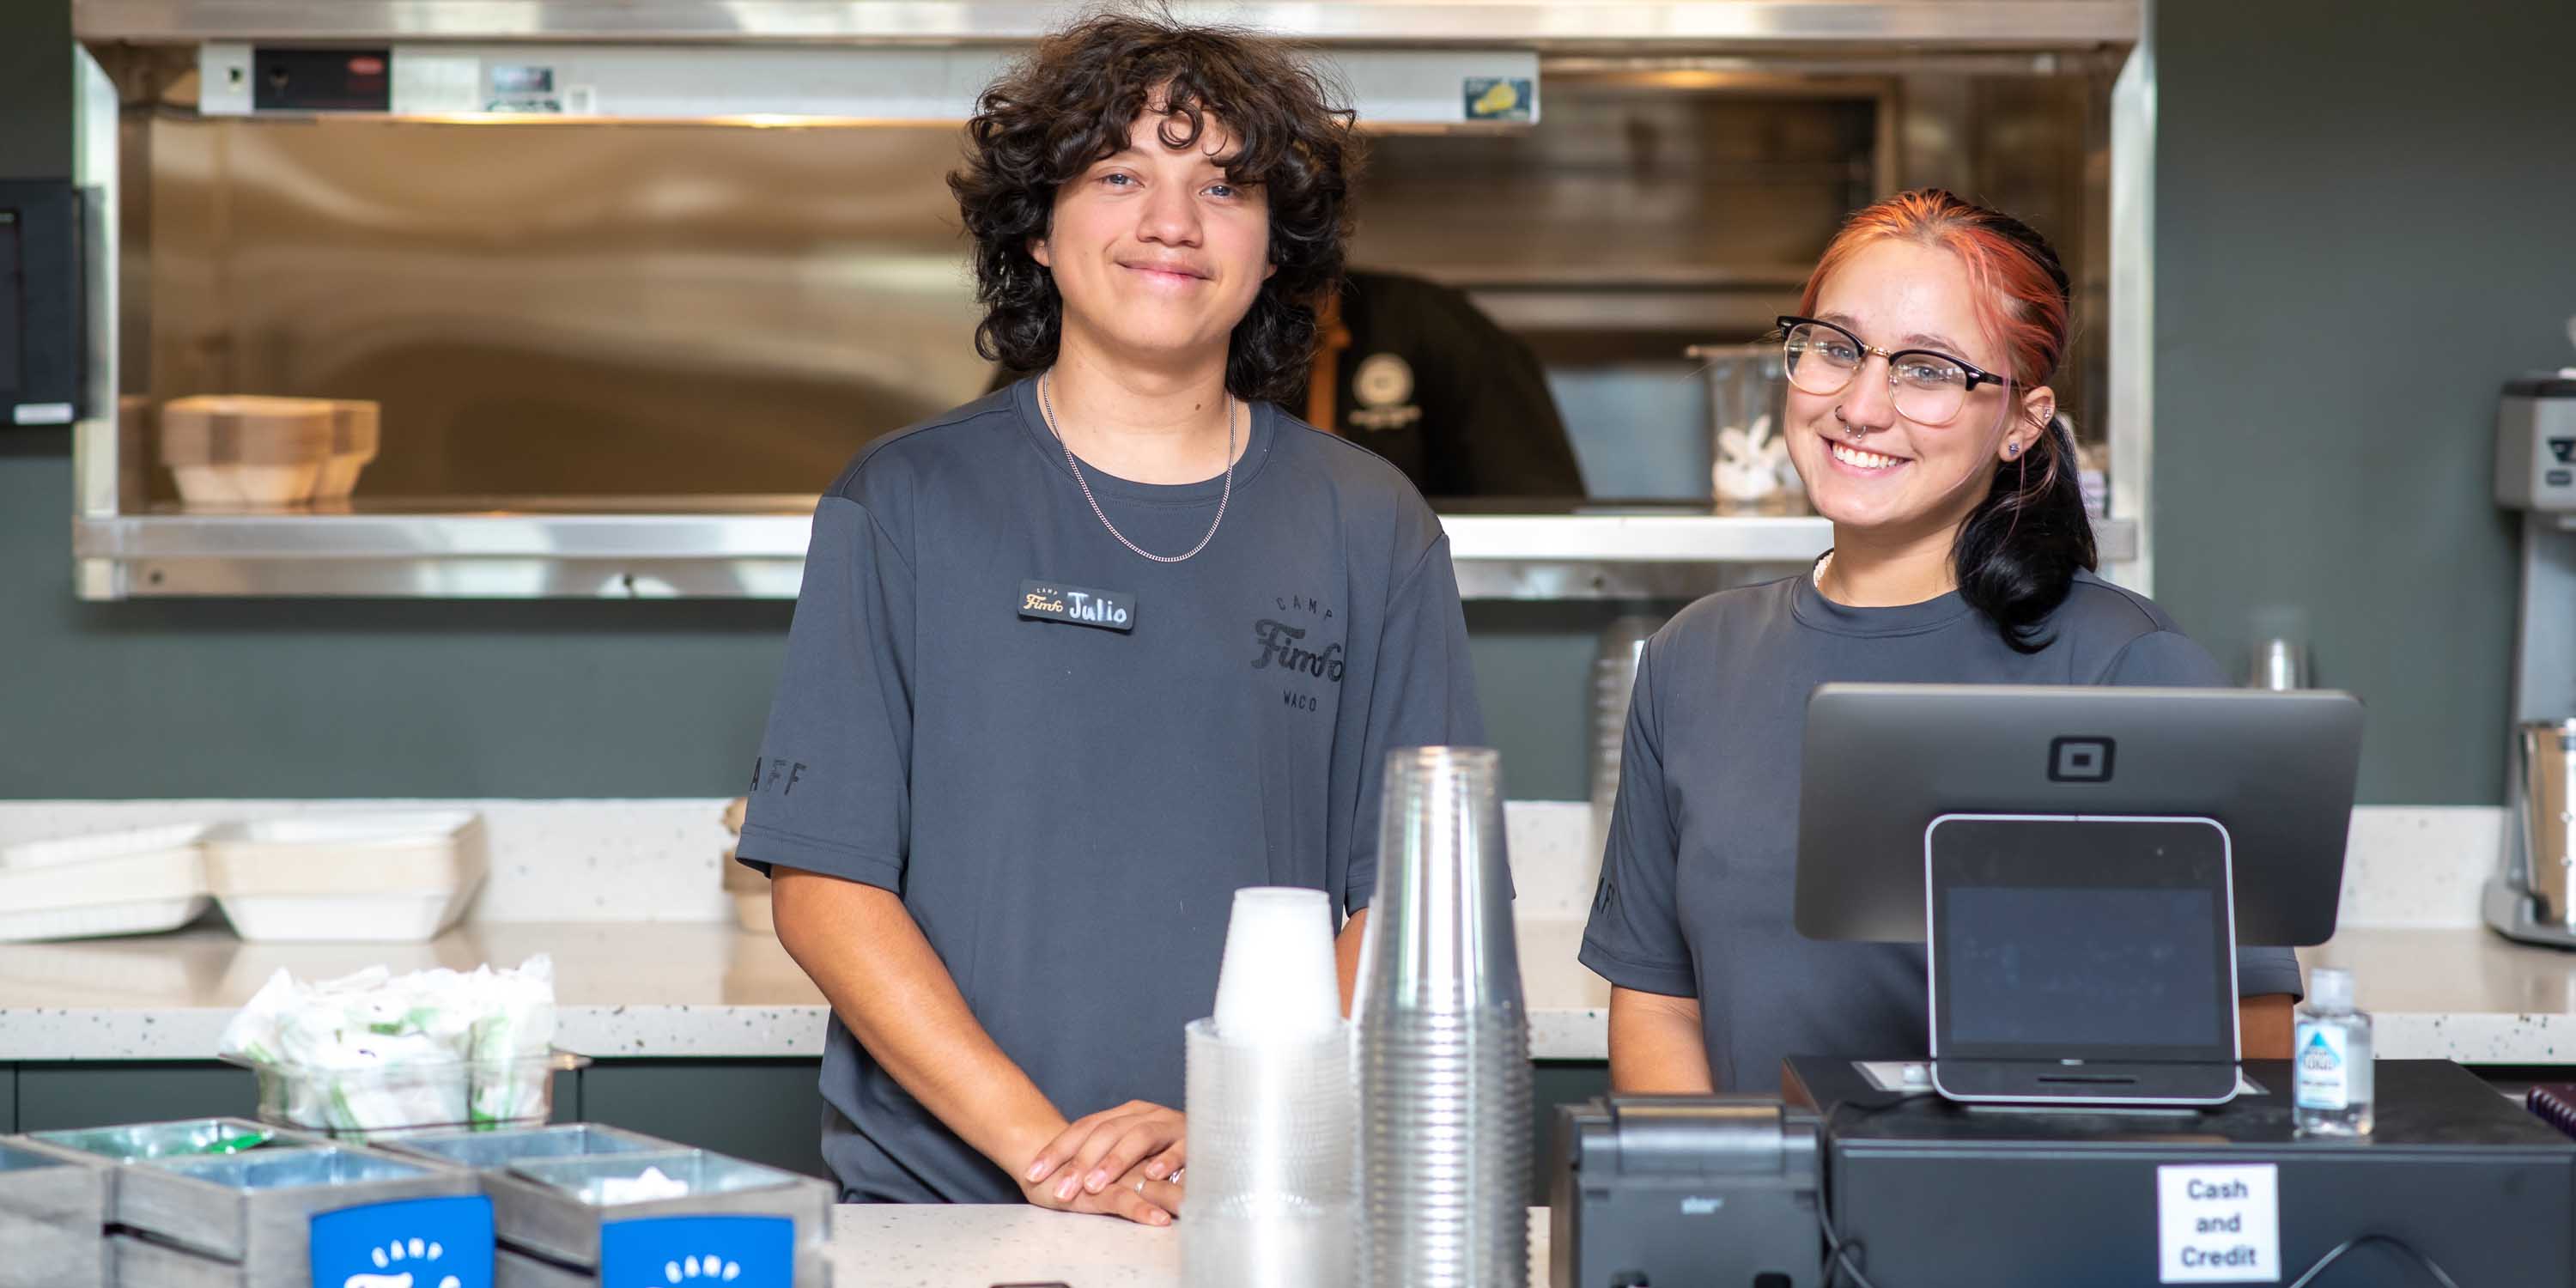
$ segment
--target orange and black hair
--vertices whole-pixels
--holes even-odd
[[[1952,252],[1966,269],[1983,329],[2004,344],[2010,360],[2014,415],[2023,414],[2018,394],[2045,383],[2057,370],[2070,344],[2071,281],[2047,240],[2020,220],[1937,188],[1901,192],[1852,214],[1829,245],[1805,285],[1799,312],[1812,315],[1826,279],[1862,248],[1880,240],[1903,240]],[[1988,615],[2016,651],[2035,652],[2046,646],[2045,620],[2064,601],[2077,571],[2099,567],[2094,533],[2082,499],[2075,443],[2063,418],[2051,417],[2029,451],[1997,466],[1987,495],[1962,524],[1953,545],[1954,575],[1964,599]]]

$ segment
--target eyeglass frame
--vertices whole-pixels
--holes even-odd
[[[1775,318],[1784,352],[1783,378],[1796,388],[1785,347],[1790,332],[1800,324],[1822,327],[1848,338],[1864,355],[1862,362],[1853,369],[1852,376],[1832,393],[1848,388],[1872,355],[1885,359],[1889,367],[1889,382],[1892,389],[1896,382],[1894,367],[1896,358],[1917,354],[1927,355],[1956,366],[1965,373],[1962,408],[1965,396],[1973,393],[1981,384],[1990,383],[2009,388],[2015,383],[2010,377],[1994,374],[1953,355],[1936,349],[1914,348],[1891,350],[1871,346],[1847,328],[1822,319],[1781,315]]]

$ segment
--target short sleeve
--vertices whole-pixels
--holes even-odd
[[[1619,783],[1596,895],[1579,954],[1580,962],[1616,986],[1671,996],[1697,996],[1698,990],[1687,940],[1683,933],[1677,894],[1679,842],[1668,808],[1652,675],[1653,644],[1640,659],[1621,751]]]
[[[1363,910],[1373,898],[1378,872],[1382,776],[1388,753],[1399,747],[1481,745],[1484,735],[1464,617],[1445,534],[1434,541],[1391,593],[1371,677],[1369,702],[1360,749],[1358,788],[1340,899],[1347,914]]]
[[[2112,686],[2161,687],[2224,687],[2229,683],[2216,661],[2200,644],[2178,631],[2160,630],[2135,637],[2116,654],[2097,683]]]
[[[912,568],[860,502],[832,494],[817,509],[784,665],[753,772],[746,820],[737,849],[739,859],[757,870],[783,866],[901,891],[907,850],[912,732],[910,682],[913,617]]]

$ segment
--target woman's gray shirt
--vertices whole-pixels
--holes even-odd
[[[1789,1054],[1920,1058],[1929,1047],[1925,963],[1922,946],[1807,940],[1792,926],[1796,824],[1806,703],[1816,686],[1831,682],[2214,686],[2226,683],[2215,662],[2151,601],[2083,573],[2046,625],[2050,644],[2030,655],[2009,648],[1992,621],[1955,593],[1903,608],[1851,608],[1827,600],[1805,575],[1708,596],[1687,608],[1649,641],[1641,658],[1625,738],[1617,803],[1580,960],[1611,983],[1639,991],[1700,999],[1708,1063],[1719,1088],[1770,1090]],[[2299,967],[2288,948],[2246,948],[2238,954],[2241,995],[2299,994]]]

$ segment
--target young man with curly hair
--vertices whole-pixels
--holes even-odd
[[[1233,892],[1257,884],[1323,888],[1339,911],[1345,997],[1377,868],[1379,779],[1390,748],[1482,740],[1447,542],[1433,514],[1395,467],[1297,421],[1275,403],[1302,395],[1319,299],[1341,273],[1354,140],[1350,116],[1283,47],[1249,35],[1107,16],[1055,35],[983,94],[953,186],[974,247],[984,355],[1036,375],[871,446],[824,496],[738,853],[771,873],[779,937],[833,1004],[823,1073],[824,1155],[851,1201],[1028,1202],[1164,1225],[1182,1206],[1182,1026],[1209,1013]]]

